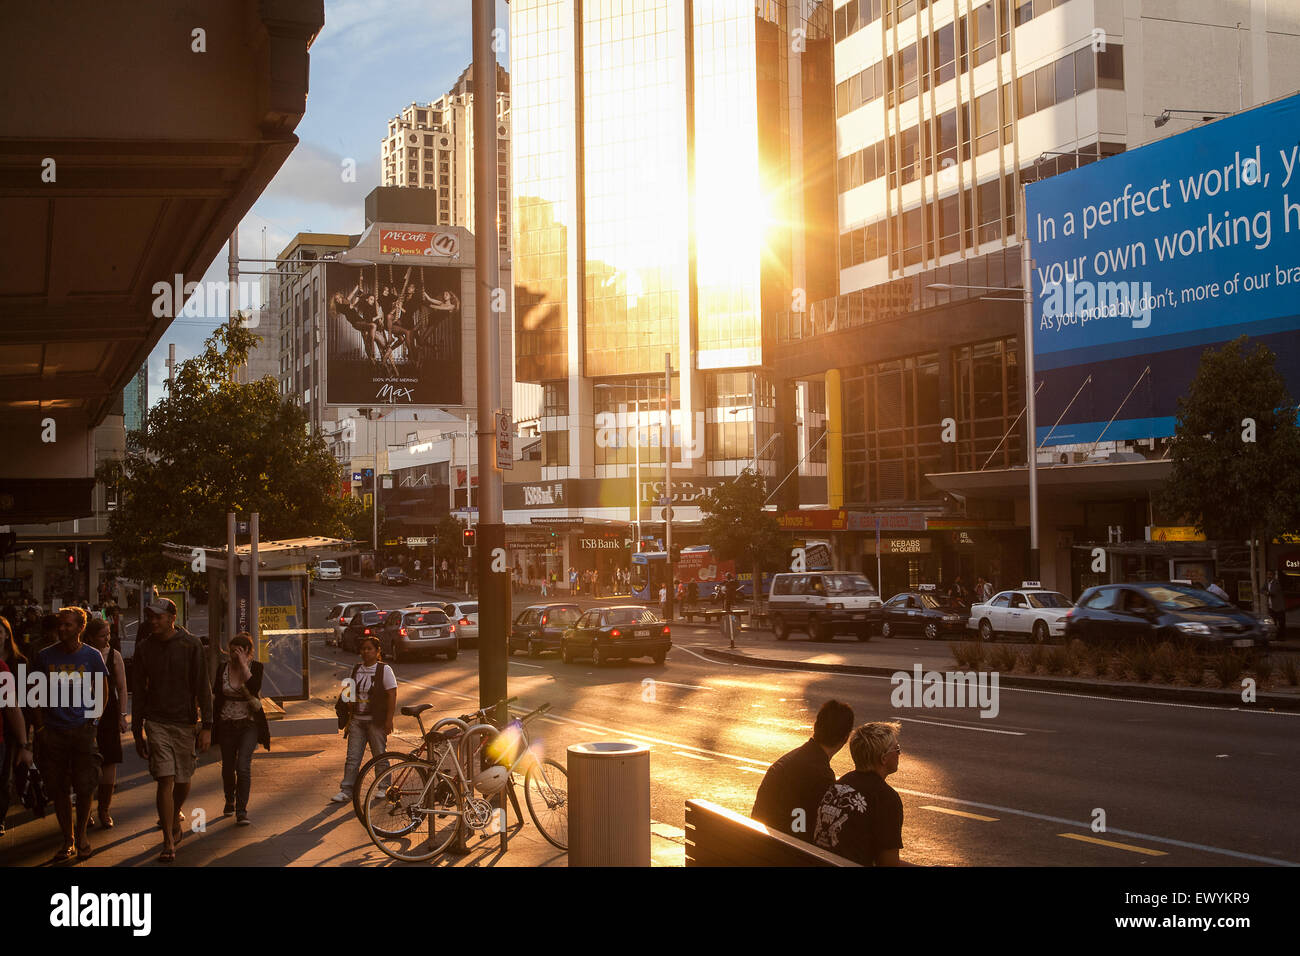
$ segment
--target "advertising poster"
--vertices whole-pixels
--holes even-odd
[[[264,572],[259,578],[260,603],[259,612],[259,633],[255,641],[255,659],[265,665],[262,695],[280,700],[305,700],[308,696],[308,606],[305,574],[270,576]],[[236,579],[236,631],[250,632],[249,577],[241,576]],[[221,653],[225,656],[227,643],[222,636]]]
[[[326,349],[326,404],[348,406],[442,406],[462,404],[462,321],[459,269],[399,264],[355,266],[333,263],[327,266]]]
[[[1123,440],[1171,436],[1174,432],[1178,401],[1194,378],[1203,352],[1243,335],[1272,349],[1292,395],[1300,393],[1300,99],[1295,95],[1027,186],[1026,228],[1032,253],[1033,344],[1038,396],[1038,441],[1054,445]]]

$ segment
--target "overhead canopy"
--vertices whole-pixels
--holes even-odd
[[[259,542],[258,551],[258,568],[264,570],[276,570],[304,565],[313,560],[343,557],[356,553],[356,542],[343,539],[320,537],[305,537],[278,541]],[[208,569],[226,570],[226,548],[194,547],[168,542],[163,545],[163,554],[170,559],[191,564],[197,556],[196,552],[202,552]],[[236,558],[247,560],[251,554],[251,545],[240,545],[236,547]]]
[[[1040,492],[1062,497],[1092,500],[1144,496],[1167,479],[1172,468],[1172,462],[1165,460],[1148,461],[1104,462],[1072,464],[1040,465],[1037,470]],[[927,474],[927,479],[938,489],[965,497],[993,499],[1014,499],[1027,496],[1029,485],[1027,465],[1022,467],[950,473]]]

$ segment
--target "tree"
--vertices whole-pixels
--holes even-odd
[[[747,467],[735,480],[714,489],[703,496],[700,505],[703,516],[700,527],[706,541],[719,559],[734,561],[738,567],[751,567],[754,575],[753,600],[757,608],[763,571],[784,568],[788,554],[787,539],[773,514],[763,509],[766,493],[765,479]]]
[[[320,435],[309,435],[304,411],[281,397],[272,377],[241,385],[234,378],[259,338],[239,324],[220,326],[206,341],[203,353],[178,365],[165,397],[149,410],[144,430],[130,433],[126,458],[103,463],[96,478],[118,486],[118,506],[110,516],[109,533],[126,577],[147,581],[162,580],[169,571],[184,569],[193,581],[193,570],[163,557],[163,542],[192,546],[225,547],[227,512],[259,513],[261,539],[270,540],[316,535],[346,536],[345,501],[337,496],[338,466]]]
[[[1171,475],[1157,496],[1156,505],[1162,512],[1184,515],[1209,539],[1251,542],[1251,576],[1258,609],[1262,554],[1257,542],[1300,527],[1300,429],[1296,421],[1296,407],[1276,366],[1276,355],[1261,343],[1248,353],[1244,335],[1218,350],[1206,350],[1186,396],[1179,400],[1179,411],[1171,457],[1173,464]]]
[[[462,533],[466,525],[449,513],[441,516],[435,526],[437,541],[435,548],[435,563],[440,567],[442,561],[447,560],[449,567],[455,567],[465,556]]]
[[[367,507],[361,497],[350,496],[341,500],[340,517],[345,529],[345,534],[353,540],[361,542],[367,549],[373,541],[375,530],[374,518],[372,507]],[[380,506],[378,518],[378,537],[380,542],[393,537],[394,529],[386,514],[386,509]]]

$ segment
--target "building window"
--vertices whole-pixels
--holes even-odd
[[[1003,443],[1002,438],[1012,426],[1023,408],[1023,385],[1024,371],[1019,361],[1019,347],[1016,339],[1011,338],[955,348],[952,353],[955,418],[957,422],[956,469],[960,471],[978,470],[996,453],[989,466],[1009,467],[1024,462],[1023,421]]]
[[[543,388],[543,417],[549,417],[563,416],[568,414],[568,390],[567,381],[558,383],[546,383]]]
[[[1108,43],[1105,49],[1097,54],[1097,64],[1096,68],[1097,86],[1104,89],[1123,89],[1123,46]]]
[[[543,466],[567,466],[569,462],[569,435],[566,429],[562,431],[549,431],[543,433]]]

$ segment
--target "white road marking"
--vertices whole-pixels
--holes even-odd
[[[716,688],[701,685],[697,685],[678,683],[663,680],[656,678],[651,678],[656,686],[661,685],[687,689],[712,691]]]
[[[754,764],[764,767],[770,766],[767,762],[745,757],[712,750],[683,743],[670,741],[627,730],[602,726],[570,719],[556,715],[552,715],[553,719],[560,722],[571,724],[588,730],[594,727],[599,732],[618,734],[653,743],[661,744],[670,747],[693,751],[711,756]]]
[[[543,665],[529,664],[516,661],[508,661],[508,663],[518,666],[533,668],[538,669],[543,669]]]
[[[1108,828],[1107,833],[1125,836],[1212,853],[1255,862],[1283,866],[1300,866],[1300,863],[1224,849],[1216,847],[1115,828]],[[928,799],[939,800],[987,810],[1011,814],[1084,829],[1091,829],[1091,821],[1079,821],[1017,809],[902,788],[895,788],[897,792]]]
[[[701,755],[685,751],[677,750],[672,752],[675,755],[701,761],[709,762],[709,758]]]
[[[897,717],[898,720],[936,726],[1006,735],[1025,736],[1026,732],[1006,730],[999,730],[994,728],[964,724],[958,724],[904,717]]]
[[[757,774],[764,774],[766,773],[765,769],[746,766],[738,766],[734,769]]]

